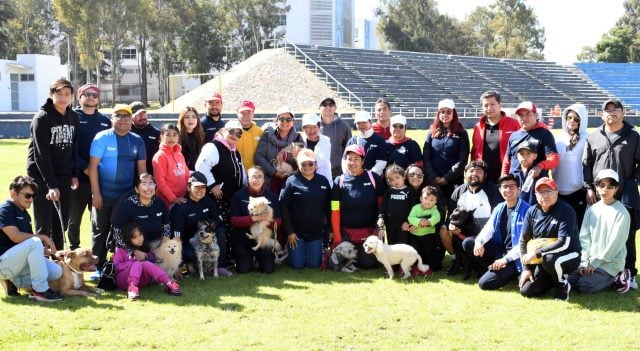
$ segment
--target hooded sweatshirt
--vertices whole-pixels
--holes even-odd
[[[57,177],[76,177],[78,173],[76,160],[78,155],[77,142],[78,136],[77,132],[79,123],[77,114],[68,106],[63,116],[55,109],[52,98],[48,98],[46,102],[36,114],[32,121],[30,130],[31,140],[28,146],[27,165],[27,172],[29,176],[39,179],[43,179],[48,189],[59,188]],[[47,189],[39,189],[46,193]]]
[[[322,120],[320,130],[322,135],[329,137],[331,144],[331,157],[330,157],[332,168],[332,177],[334,178],[342,174],[341,162],[344,151],[349,140],[352,136],[352,131],[349,125],[335,114],[333,121],[327,124]]]
[[[557,137],[556,146],[559,155],[560,161],[553,175],[557,183],[558,187],[559,193],[563,195],[569,195],[583,188],[585,184],[583,180],[582,165],[582,159],[585,143],[587,138],[588,114],[586,107],[582,104],[573,104],[566,108],[562,114],[562,134]],[[579,132],[579,138],[577,143],[570,151],[568,148],[571,136],[568,131],[566,117],[569,111],[574,111],[580,117]]]
[[[181,152],[181,146],[177,144],[173,146],[169,146],[165,144],[161,144],[159,150],[154,154],[152,162],[154,175],[157,185],[157,196],[165,202],[168,209],[171,205],[175,198],[185,196],[188,180],[190,173],[185,160]]]

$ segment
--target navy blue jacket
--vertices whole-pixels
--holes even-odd
[[[89,176],[83,172],[88,168],[90,156],[89,153],[92,141],[97,133],[103,130],[112,128],[112,123],[110,119],[101,113],[97,111],[93,114],[89,115],[85,114],[82,109],[75,109],[79,119],[78,132],[78,155],[76,160],[78,171],[78,181],[84,183],[89,183]]]
[[[132,132],[140,136],[143,140],[145,145],[146,153],[146,167],[147,173],[153,174],[153,170],[152,161],[154,154],[159,150],[160,136],[160,130],[155,127],[150,123],[147,126],[141,129],[137,128],[132,124],[131,131]]]
[[[175,204],[170,211],[171,227],[174,238],[179,237],[183,243],[186,242],[194,236],[198,230],[198,222],[202,220],[206,220],[215,224],[215,229],[216,233],[223,232],[224,228],[223,220],[219,210],[214,200],[210,197],[206,196],[197,202],[191,199],[187,193],[186,197],[187,201],[181,204]]]
[[[280,202],[282,213],[284,230],[287,235],[294,233],[300,238],[307,241],[325,239],[328,241],[328,236],[324,237],[330,232],[330,213],[331,187],[326,177],[317,174],[310,180],[306,179],[299,172],[288,178],[284,187],[280,195]]]

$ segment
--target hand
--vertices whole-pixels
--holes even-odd
[[[100,194],[94,194],[92,197],[92,206],[98,210],[99,210],[102,208],[103,204],[103,200]]]
[[[596,197],[595,193],[593,189],[589,188],[587,191],[586,196],[586,200],[589,205],[591,205],[595,203],[596,201]]]
[[[532,261],[537,258],[537,257],[535,253],[526,253],[522,258],[522,263],[524,264],[528,264]]]
[[[52,188],[54,189],[49,189],[49,190],[46,196],[46,199],[53,201],[59,201],[60,199],[60,193],[59,188]]]
[[[377,222],[377,226],[380,228],[383,228],[385,225],[384,219],[380,218],[379,218]]]
[[[495,260],[491,265],[490,264],[488,270],[495,271],[500,270],[506,267],[507,266],[507,262],[506,259],[502,258],[502,259]]]
[[[478,257],[482,257],[484,255],[485,251],[485,249],[483,245],[476,241],[473,251],[474,255]],[[495,262],[494,263],[495,265]]]
[[[540,174],[541,170],[541,168],[537,165],[535,166],[526,174],[530,175],[535,178]]]
[[[268,214],[265,213],[260,215],[255,216],[251,216],[252,221],[255,222],[262,221],[266,221],[273,222],[273,219],[270,218]]]
[[[421,219],[419,223],[419,226],[422,227],[428,227],[430,225],[430,221],[426,219]]]
[[[141,262],[146,260],[147,258],[147,254],[144,252],[139,250],[135,250],[133,254],[136,260]]]
[[[587,276],[591,275],[595,272],[595,268],[593,266],[589,265],[587,267],[583,267],[579,268],[579,273],[583,276]]]
[[[187,199],[183,197],[177,197],[171,202],[174,204],[179,204],[186,203],[187,201]]]
[[[217,184],[219,185],[216,185],[211,189],[210,193],[213,194],[216,199],[221,199],[223,195],[220,184]]]
[[[448,184],[447,180],[443,177],[436,177],[434,180],[435,184],[442,187],[442,186],[446,186]]]
[[[163,237],[161,239],[163,243],[169,241],[169,237],[165,236],[161,236]]]
[[[522,288],[527,281],[532,282],[534,281],[532,272],[530,270],[526,269],[521,273],[521,274],[519,282],[519,287]]]
[[[54,243],[48,235],[44,234],[38,234],[36,235],[43,243],[45,251],[45,255],[49,256],[50,255],[55,255],[57,251],[56,247]]]
[[[281,171],[277,171],[274,175],[274,177],[275,177],[283,179],[287,177],[287,175],[285,173]]]
[[[288,235],[288,241],[289,247],[293,249],[297,247],[297,243],[298,239],[297,235],[295,233],[291,233],[293,234]]]
[[[448,230],[450,235],[456,235],[461,233],[460,229],[454,225],[450,224]]]
[[[72,190],[76,190],[78,188],[79,184],[78,178],[76,177],[72,177],[71,180],[71,186],[70,186]]]
[[[404,231],[409,231],[411,227],[411,226],[408,222],[404,222],[401,226],[401,229]]]

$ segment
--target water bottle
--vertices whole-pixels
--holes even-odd
[[[534,178],[532,174],[529,174],[526,178],[524,183],[522,187],[522,191],[526,193],[528,193],[531,189],[532,186],[534,182]]]

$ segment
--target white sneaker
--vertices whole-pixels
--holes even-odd
[[[636,290],[638,289],[638,285],[636,281],[636,277],[634,276],[635,277],[631,277],[629,281],[629,288],[632,289]]]

